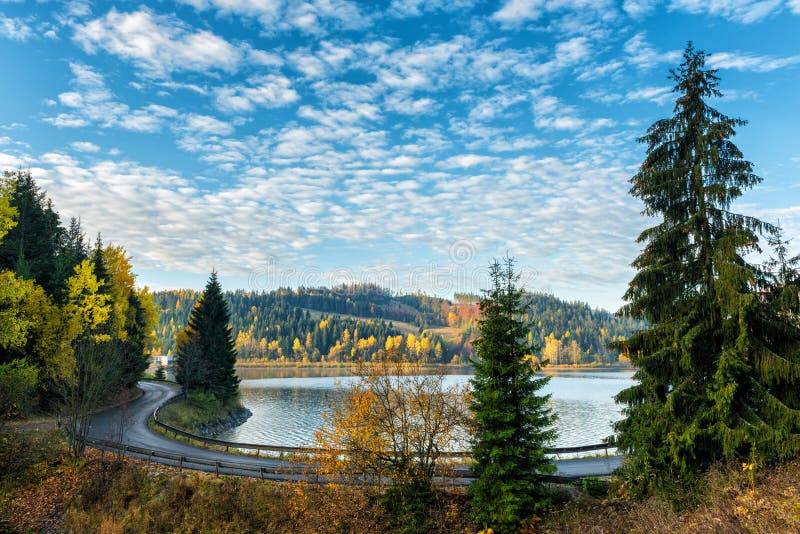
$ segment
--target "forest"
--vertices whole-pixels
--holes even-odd
[[[243,360],[262,359],[271,361],[308,362],[340,362],[377,359],[385,351],[395,349],[412,358],[431,363],[467,363],[472,355],[471,342],[476,335],[479,312],[477,295],[458,294],[451,300],[423,294],[397,295],[372,284],[327,288],[282,288],[267,292],[232,291],[225,294],[231,311],[231,324],[239,358]],[[619,362],[619,353],[607,346],[643,327],[644,323],[633,319],[615,317],[610,313],[579,302],[567,302],[547,294],[528,294],[525,319],[532,326],[527,340],[540,349],[533,356],[557,364],[612,364]],[[192,290],[171,290],[154,293],[154,300],[161,313],[156,332],[155,353],[173,354],[175,335],[186,323],[200,292]]]
[[[32,408],[52,412],[78,401],[87,409],[122,390],[133,388],[149,363],[148,352],[157,312],[148,288],[137,287],[130,256],[122,246],[104,244],[99,234],[93,244],[89,243],[77,218],[64,225],[51,200],[37,184],[29,171],[4,172],[0,180],[0,415],[4,421],[21,417]],[[92,393],[86,385],[94,379],[103,386]]]

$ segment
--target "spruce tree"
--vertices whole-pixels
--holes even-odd
[[[480,337],[474,341],[476,356],[473,362],[476,374],[472,380],[474,425],[473,470],[477,478],[470,486],[474,521],[479,527],[490,528],[499,533],[516,531],[522,520],[533,515],[546,502],[541,474],[552,472],[553,464],[545,455],[545,445],[556,437],[552,425],[555,419],[546,406],[549,396],[537,394],[548,383],[548,378],[534,375],[538,369],[529,357],[534,349],[526,343],[530,327],[521,320],[526,310],[523,302],[524,292],[516,286],[519,276],[513,272],[513,261],[507,258],[503,266],[494,261],[490,271],[492,285],[480,302],[481,318],[479,323]]]
[[[166,380],[166,372],[165,368],[163,364],[159,364],[156,369],[155,372],[154,377],[156,380],[160,380],[162,381]]]
[[[219,400],[226,402],[235,398],[238,394],[238,379],[235,372],[236,353],[230,325],[230,314],[217,278],[216,272],[212,272],[205,289],[192,311],[184,336],[185,340],[177,346],[176,362],[177,368],[176,379],[188,390],[203,390],[214,394]]]
[[[62,240],[58,257],[56,277],[60,280],[65,280],[74,273],[74,268],[84,260],[89,258],[89,252],[83,231],[79,219],[72,217],[69,226],[62,236]],[[64,291],[61,295],[56,295],[56,299],[60,302],[64,300],[66,296]]]
[[[708,104],[707,99],[720,96],[716,71],[705,68],[705,54],[689,45],[679,68],[670,72],[677,98],[672,117],[656,121],[639,141],[647,145],[646,158],[632,180],[631,194],[644,202],[644,214],[657,220],[637,238],[644,248],[633,264],[637,271],[628,288],[621,314],[648,321],[648,327],[617,345],[635,364],[637,384],[616,396],[623,405],[625,418],[616,425],[619,448],[629,454],[628,477],[632,489],[643,493],[665,484],[689,483],[714,462],[724,459],[765,462],[789,457],[797,452],[800,424],[797,393],[800,379],[800,337],[797,326],[769,303],[763,270],[745,261],[745,254],[759,250],[759,236],[775,233],[775,227],[731,210],[732,202],[761,181],[731,138],[745,121],[726,116]]]
[[[16,224],[0,242],[0,269],[13,270],[23,278],[34,279],[52,296],[60,296],[64,290],[66,277],[58,265],[58,257],[65,230],[60,226],[58,214],[54,211],[51,202],[35,183],[30,171],[4,172],[0,185],[11,206],[16,212]]]

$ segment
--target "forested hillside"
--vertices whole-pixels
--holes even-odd
[[[260,359],[303,362],[368,360],[378,357],[383,351],[395,349],[428,362],[465,363],[471,354],[470,342],[475,334],[479,313],[476,295],[457,295],[453,301],[421,294],[395,296],[374,284],[333,288],[283,288],[268,292],[235,291],[226,293],[232,316],[231,324],[240,359]],[[532,327],[529,340],[541,348],[537,356],[555,363],[613,363],[618,361],[618,353],[607,348],[608,343],[625,337],[643,325],[638,322],[617,318],[608,312],[591,308],[584,303],[566,302],[547,294],[531,294],[529,299],[527,319]],[[172,353],[175,333],[184,327],[199,293],[191,290],[160,291],[153,296],[161,313],[156,335],[159,342],[154,351]]]

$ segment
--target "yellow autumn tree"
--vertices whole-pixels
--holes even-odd
[[[31,280],[22,279],[11,272],[0,272],[0,346],[11,359],[25,358],[28,362],[37,367],[40,389],[44,392],[54,382],[68,375],[72,368],[73,362],[70,341],[63,336],[63,325],[61,312],[48,296],[42,287]]]
[[[92,414],[108,392],[109,385],[115,384],[121,371],[120,353],[111,346],[111,338],[106,324],[111,316],[110,296],[99,293],[100,283],[94,274],[94,267],[91,261],[85,260],[75,267],[73,276],[67,280],[68,300],[63,309],[68,339],[72,340],[74,359],[73,372],[65,379],[59,382],[58,387],[62,400],[70,451],[73,457],[81,457],[85,449]]]
[[[9,197],[0,190],[0,242],[6,234],[17,224],[15,218],[17,215],[17,211],[10,203]]]
[[[400,515],[411,521],[418,521],[433,494],[434,476],[442,464],[442,454],[457,447],[465,435],[467,411],[467,393],[465,388],[447,387],[443,374],[423,374],[420,364],[405,362],[395,351],[391,357],[370,365],[360,365],[355,379],[338,403],[333,405],[323,425],[316,434],[319,447],[330,452],[319,456],[319,469],[332,480],[354,479],[380,485],[391,481],[388,493],[394,505],[401,506]]]

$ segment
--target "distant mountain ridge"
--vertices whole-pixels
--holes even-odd
[[[226,293],[232,316],[231,324],[240,359],[301,362],[369,360],[379,358],[385,351],[394,350],[433,363],[467,363],[472,353],[471,341],[476,334],[479,312],[476,295],[457,294],[453,300],[422,294],[396,295],[376,285],[366,284],[328,288],[282,288],[267,292],[234,291]],[[608,343],[628,336],[644,324],[617,317],[604,310],[594,309],[581,302],[567,302],[547,294],[531,294],[527,319],[531,325],[529,340],[540,348],[535,355],[556,364],[617,363],[619,354],[607,348]],[[153,351],[168,353],[173,351],[175,333],[184,326],[200,293],[192,290],[172,290],[155,292],[154,299],[161,313],[156,332],[158,344]]]

